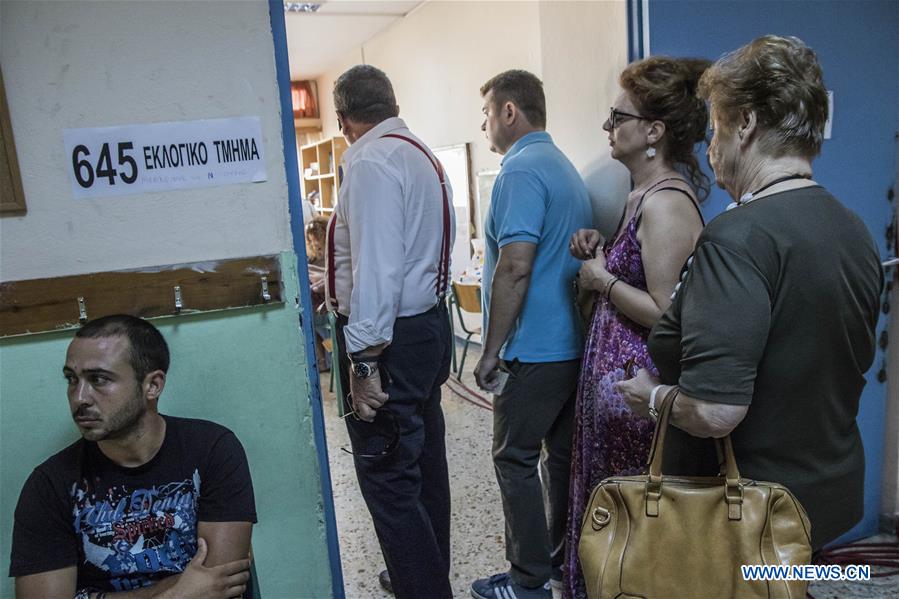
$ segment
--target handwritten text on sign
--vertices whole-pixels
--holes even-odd
[[[266,174],[260,117],[232,118],[96,128],[69,129],[63,130],[68,170],[74,198],[87,198],[265,181]]]

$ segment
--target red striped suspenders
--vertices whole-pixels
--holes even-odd
[[[434,167],[440,182],[443,199],[443,234],[436,286],[436,297],[442,301],[448,287],[450,275],[449,271],[450,241],[450,211],[446,180],[443,168],[439,161],[432,157],[422,145],[413,139],[397,134],[384,134],[382,138],[388,137],[395,138],[408,142],[420,150]],[[335,209],[328,224],[328,267],[327,271],[328,283],[328,297],[330,301],[329,310],[337,310],[334,260],[335,256],[334,236],[337,214]]]

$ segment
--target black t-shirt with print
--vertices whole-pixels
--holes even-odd
[[[17,577],[73,566],[78,567],[78,588],[107,591],[125,591],[146,586],[183,571],[197,550],[197,522],[256,521],[254,494],[245,452],[237,437],[227,428],[207,421],[166,416],[166,435],[158,454],[146,464],[135,468],[120,467],[105,456],[95,442],[79,440],[38,466],[25,482],[15,511],[10,576]]]

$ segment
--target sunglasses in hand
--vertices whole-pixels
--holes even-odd
[[[341,450],[356,457],[369,459],[385,457],[393,453],[397,449],[400,439],[400,432],[399,425],[393,413],[385,409],[377,409],[375,419],[371,422],[367,422],[360,419],[353,405],[352,393],[346,393],[344,400],[344,414],[340,419],[346,419],[352,415],[354,422],[348,425],[350,435],[356,439],[354,446],[354,451],[341,446]],[[360,447],[366,450],[361,452]]]

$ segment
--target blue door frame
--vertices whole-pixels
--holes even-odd
[[[302,215],[296,142],[290,86],[290,76],[283,0],[268,0],[274,44],[274,51],[281,112],[282,133],[291,230],[294,251],[297,256],[297,272],[301,297],[301,325],[306,345],[307,364],[315,446],[319,465],[323,512],[332,588],[332,598],[345,599],[343,580],[328,458],[322,399],[317,364],[315,359],[313,322],[303,219]]]

